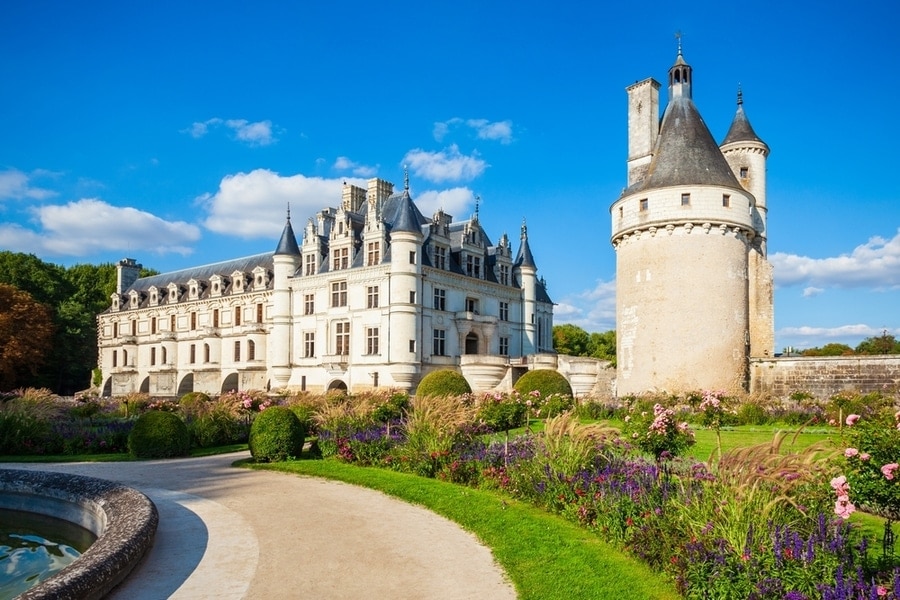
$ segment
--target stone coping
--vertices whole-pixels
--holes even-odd
[[[139,491],[109,480],[53,472],[0,469],[0,508],[31,511],[57,517],[76,523],[93,532],[97,537],[96,541],[73,563],[19,596],[19,600],[58,599],[99,599],[107,594],[128,575],[152,546],[158,525],[158,512],[152,501]]]

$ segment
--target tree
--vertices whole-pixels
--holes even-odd
[[[51,310],[46,306],[38,302],[28,293],[8,284],[0,283],[0,390],[8,390],[27,385],[29,378],[35,376],[51,349],[54,329]]]
[[[573,324],[554,325],[552,333],[553,337],[553,346],[557,353],[572,356],[589,356],[589,350],[590,336],[585,330]]]
[[[591,333],[589,346],[590,356],[598,359],[611,361],[614,365],[616,361],[616,333],[614,329],[603,333]]]
[[[807,349],[802,352],[802,356],[846,356],[854,354],[854,350],[849,345],[838,343],[828,343],[820,348],[816,347]]]
[[[893,335],[884,330],[881,336],[876,336],[864,339],[856,348],[856,354],[874,355],[895,354],[900,354],[900,344]]]

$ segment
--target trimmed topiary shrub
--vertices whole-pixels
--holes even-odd
[[[262,411],[254,420],[251,426],[249,437],[249,447],[252,457],[258,462],[277,462],[300,456],[307,432],[306,428],[297,416],[290,408],[282,406],[273,406]]]
[[[201,412],[203,407],[212,399],[206,394],[202,392],[190,392],[184,395],[177,401],[182,411],[187,415],[193,415]]]
[[[417,387],[416,395],[420,397],[435,396],[459,396],[471,393],[471,388],[462,374],[450,369],[445,369],[434,371],[424,376]]]
[[[186,424],[175,413],[160,411],[148,411],[138,418],[128,438],[128,447],[130,454],[136,458],[162,458],[184,456],[189,453],[191,438]]]
[[[569,396],[573,395],[571,387],[565,377],[557,371],[548,369],[532,370],[521,376],[516,383],[514,387],[522,397],[527,397],[530,393],[535,391],[539,392],[542,398],[546,398],[554,394]]]

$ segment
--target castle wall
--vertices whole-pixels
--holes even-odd
[[[765,393],[780,398],[785,398],[795,391],[807,391],[821,400],[843,390],[866,393],[874,391],[897,390],[900,386],[900,356],[888,355],[884,356],[797,357],[783,357],[768,359],[755,358],[750,361],[751,392]]]

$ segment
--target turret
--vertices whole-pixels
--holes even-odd
[[[288,385],[291,372],[291,291],[289,281],[300,267],[301,253],[290,221],[290,209],[288,208],[286,223],[273,257],[274,275],[272,298],[272,322],[270,350],[271,352],[272,388],[283,388]]]
[[[522,355],[534,354],[539,346],[536,333],[537,269],[528,241],[527,226],[523,218],[520,237],[520,247],[513,268],[513,272],[522,289],[523,297],[522,319],[524,335],[522,346]]]

